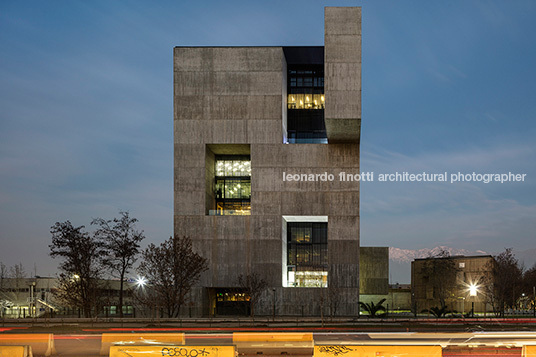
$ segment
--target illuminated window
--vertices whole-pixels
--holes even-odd
[[[289,65],[287,76],[288,80],[287,91],[287,137],[288,143],[327,143],[327,138],[324,120],[325,97],[324,92],[324,68],[322,64],[302,64],[298,65]]]
[[[217,156],[215,163],[215,180],[214,191],[216,202],[216,209],[212,214],[219,215],[249,215],[251,210],[251,162],[249,156]]]
[[[327,240],[327,222],[287,222],[287,269],[286,286],[291,287],[327,287],[327,267],[328,263]]]

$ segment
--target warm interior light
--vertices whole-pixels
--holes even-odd
[[[321,99],[322,103],[324,100],[324,96],[322,94]]]

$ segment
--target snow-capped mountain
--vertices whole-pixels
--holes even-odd
[[[391,261],[404,262],[410,262],[415,259],[428,257],[437,255],[442,249],[448,251],[451,256],[460,255],[470,256],[475,255],[485,255],[490,254],[480,250],[473,252],[463,249],[457,249],[444,246],[439,246],[431,249],[427,248],[415,250],[403,249],[392,247],[389,248],[389,256]]]

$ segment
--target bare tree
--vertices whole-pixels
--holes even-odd
[[[59,268],[61,272],[58,281],[58,285],[54,292],[57,299],[68,306],[76,307],[82,310],[85,317],[90,317],[94,314],[98,314],[101,270],[100,261],[104,252],[102,248],[102,244],[94,237],[83,231],[85,226],[73,227],[70,221],[64,222],[57,222],[51,227],[52,243],[49,247],[50,249],[50,255],[54,258],[58,257],[62,259]]]
[[[424,264],[422,269],[423,276],[427,281],[427,285],[433,289],[433,297],[439,302],[439,306],[441,309],[446,308],[447,304],[457,287],[457,274],[459,270],[456,265],[455,261],[450,257],[450,253],[442,248],[441,251],[434,256],[430,256]]]
[[[27,301],[28,295],[27,291],[29,282],[28,283],[27,274],[21,262],[9,268],[2,263],[0,263],[0,306],[3,314],[3,308],[10,307],[17,305],[25,305]],[[19,308],[19,317],[21,312]]]
[[[21,262],[9,268],[1,262],[0,264],[0,307],[2,310],[2,315],[4,307],[9,307],[15,305],[19,305],[26,302],[28,285],[26,280],[27,274]]]
[[[121,317],[123,317],[123,308],[124,286],[125,277],[133,265],[136,261],[136,256],[139,254],[140,242],[145,238],[143,232],[135,230],[135,225],[138,220],[129,216],[129,212],[120,211],[120,218],[114,218],[111,220],[105,220],[101,218],[94,219],[90,224],[99,226],[94,235],[102,241],[106,253],[103,257],[103,263],[111,272],[113,276],[119,278],[120,282],[119,297],[119,304],[118,308]]]
[[[515,257],[511,248],[507,248],[505,251],[494,257],[494,261],[489,262],[485,269],[486,273],[484,277],[484,282],[483,286],[487,302],[492,305],[494,312],[497,316],[504,316],[504,311],[507,306],[514,307],[515,303],[522,292],[523,279],[523,268]]]
[[[149,286],[152,292],[152,298],[157,300],[156,303],[164,309],[168,317],[179,317],[180,309],[187,301],[188,294],[193,286],[200,278],[201,273],[207,270],[207,259],[193,251],[191,238],[187,237],[174,236],[165,241],[158,246],[150,244],[142,254],[142,260],[138,271],[148,280]],[[154,306],[154,302],[149,306]]]
[[[2,262],[0,262],[0,293],[3,293],[7,283],[8,273],[8,269],[6,265]]]
[[[19,302],[27,297],[26,289],[28,288],[27,281],[26,282],[27,275],[26,271],[22,263],[19,263],[9,268],[9,277],[12,282],[11,287],[11,295],[13,300]]]
[[[536,263],[532,268],[528,269],[523,275],[523,280],[524,292],[531,298],[529,302],[529,307],[533,309],[535,315],[536,317]]]
[[[337,273],[331,271],[328,276],[330,277],[327,288],[328,301],[329,305],[331,320],[337,314],[337,310],[342,300],[343,289],[338,285],[339,278]]]
[[[238,284],[242,289],[246,295],[250,297],[250,315],[253,319],[254,317],[255,306],[258,302],[263,292],[267,289],[268,285],[266,281],[260,277],[257,273],[251,273],[253,274],[239,275],[238,280]]]
[[[7,290],[7,266],[1,262],[0,263],[0,309],[1,317],[4,317],[4,309],[9,306],[10,303],[6,296]]]

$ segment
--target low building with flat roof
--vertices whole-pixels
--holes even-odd
[[[411,265],[411,279],[412,303],[418,312],[435,307],[440,307],[440,295],[445,296],[446,304],[449,310],[454,310],[459,313],[467,313],[474,308],[474,312],[488,312],[492,311],[492,307],[487,304],[481,286],[484,282],[484,278],[489,272],[494,258],[490,255],[483,255],[479,256],[454,256],[443,258],[429,258],[415,259]],[[443,288],[438,286],[434,282],[437,278],[433,276],[434,269],[428,268],[435,261],[447,260],[451,260],[455,276],[450,285]],[[442,272],[441,268],[435,270],[436,275],[437,274],[446,274],[440,278],[446,281],[448,273]],[[442,288],[444,292],[440,291]]]

